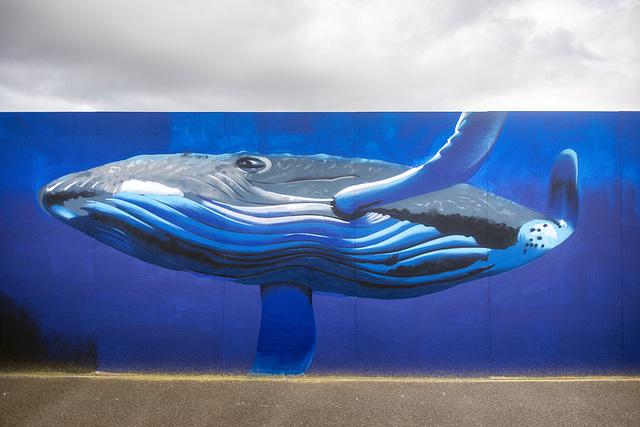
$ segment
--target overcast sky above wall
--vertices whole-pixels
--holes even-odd
[[[0,0],[0,111],[98,110],[189,111],[335,111],[500,109],[519,110],[640,110],[640,0],[415,0],[364,1],[356,0],[234,0],[224,1],[204,0],[176,1]]]

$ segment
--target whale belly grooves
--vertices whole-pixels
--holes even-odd
[[[62,179],[41,194],[43,206],[49,206],[51,213],[83,232],[123,252],[162,267],[230,278],[242,284],[261,285],[280,282],[285,275],[293,281],[304,275],[306,285],[315,291],[376,298],[408,298],[432,292],[496,272],[489,253],[512,247],[517,243],[521,224],[544,216],[468,184],[462,184],[380,206],[366,213],[348,218],[339,217],[333,209],[330,198],[310,198],[304,196],[308,186],[323,187],[328,183],[335,191],[354,181],[392,175],[405,167],[371,160],[353,167],[354,160],[322,156],[310,159],[286,156],[261,157],[264,161],[243,153],[231,157],[231,163],[240,162],[251,170],[270,165],[271,172],[289,161],[303,170],[294,175],[289,166],[283,183],[255,171],[242,175],[229,172],[214,175],[193,161],[214,162],[217,157],[177,156],[151,157],[145,161],[139,158],[99,167],[82,175],[82,182],[74,175]],[[131,170],[120,183],[108,175],[104,179],[105,170]],[[155,184],[166,170],[174,179]],[[299,175],[310,168],[316,171],[311,178]],[[148,172],[150,162],[161,169]],[[314,192],[313,196],[326,197],[324,192]],[[149,178],[141,180],[140,170]],[[188,165],[187,173],[177,173]],[[290,194],[277,193],[287,188]]]
[[[60,210],[52,209],[54,215],[63,209],[76,212],[64,220],[70,225],[106,244],[135,257],[163,267],[231,278],[240,283],[258,285],[282,281],[281,276],[304,276],[306,285],[312,290],[375,298],[406,298],[434,292],[491,273],[494,266],[489,262],[490,252],[516,245],[521,224],[542,215],[468,184],[460,184],[450,188],[381,206],[357,218],[346,219],[337,217],[327,200],[308,201],[297,198],[289,201],[272,196],[266,204],[238,203],[229,196],[223,203],[186,189],[183,194],[139,194],[121,190],[113,194],[96,195],[87,190],[48,194],[42,201],[49,205],[60,206]],[[376,162],[369,169],[383,169],[384,163]]]

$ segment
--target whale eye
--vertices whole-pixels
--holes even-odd
[[[238,168],[247,172],[256,172],[264,170],[267,166],[267,163],[263,160],[258,158],[252,157],[244,157],[236,160],[236,165]]]

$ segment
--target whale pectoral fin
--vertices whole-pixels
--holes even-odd
[[[250,374],[279,375],[296,375],[303,374],[309,366],[315,350],[316,340],[316,324],[312,306],[312,291],[308,287],[293,283],[275,283],[261,286],[262,316],[256,355]]]
[[[577,225],[579,209],[579,196],[577,180],[578,176],[578,161],[576,153],[570,149],[565,149],[557,157],[552,168],[550,179],[547,212],[549,216],[559,221],[564,219],[574,230]]]
[[[399,175],[384,180],[347,187],[334,196],[333,205],[338,215],[347,216],[357,215],[375,207],[423,194],[443,189],[468,180],[475,174],[490,153],[506,121],[507,112],[474,112],[472,113],[463,113],[460,117],[454,133],[436,155],[423,165],[411,169]]]

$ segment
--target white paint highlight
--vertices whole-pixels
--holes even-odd
[[[171,195],[184,196],[184,194],[179,188],[170,187],[160,183],[152,181],[143,181],[134,179],[123,182],[118,192],[127,192],[144,195],[148,194],[161,195]]]

